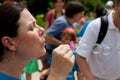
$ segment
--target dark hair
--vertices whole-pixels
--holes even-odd
[[[102,6],[97,6],[94,11],[95,14],[96,12],[96,18],[102,16],[103,16],[107,14],[107,10]]]
[[[66,6],[65,9],[65,15],[68,17],[72,18],[73,16],[74,15],[79,13],[83,11],[84,11],[83,5],[79,2],[77,1],[69,1]]]
[[[5,3],[0,6],[0,40],[3,38],[1,37],[7,36],[12,37],[16,37],[17,35],[18,28],[19,26],[18,21],[20,17],[20,13],[22,12],[25,7],[20,4],[16,2],[11,2],[9,3]],[[2,43],[2,42],[1,40],[0,42],[0,60],[2,60],[2,57],[4,52],[3,51],[4,47]]]

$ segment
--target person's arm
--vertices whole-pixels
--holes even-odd
[[[71,70],[74,64],[74,60],[75,58],[73,54],[71,53],[73,53],[69,46],[70,45],[61,45],[57,47],[53,52],[52,61],[49,74],[47,80],[66,80],[66,78]]]
[[[53,10],[49,10],[45,16],[45,30],[47,30],[50,26],[51,23],[50,23],[53,16]]]
[[[83,73],[86,79],[87,80],[95,80],[95,79],[91,72],[88,64],[86,60],[87,59],[78,55],[76,55],[76,60],[80,69]]]
[[[44,39],[45,37],[46,41],[54,45],[59,46],[62,42],[59,40],[53,37],[49,36],[46,34],[44,34]]]
[[[45,30],[47,30],[48,29],[50,25],[49,21],[45,21]]]
[[[82,72],[80,70],[78,73],[78,70],[76,74],[77,76],[77,80],[82,80],[83,78]]]

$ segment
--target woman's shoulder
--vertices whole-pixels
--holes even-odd
[[[49,14],[54,14],[55,10],[56,9],[51,9],[53,10],[50,10],[46,13]]]

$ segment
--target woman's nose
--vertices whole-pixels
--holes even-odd
[[[39,26],[39,31],[38,32],[41,37],[43,35],[45,31],[44,28],[40,27]]]

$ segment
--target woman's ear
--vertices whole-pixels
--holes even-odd
[[[2,42],[3,44],[8,50],[15,51],[16,49],[14,42],[10,37],[5,36],[5,37],[2,38]]]

